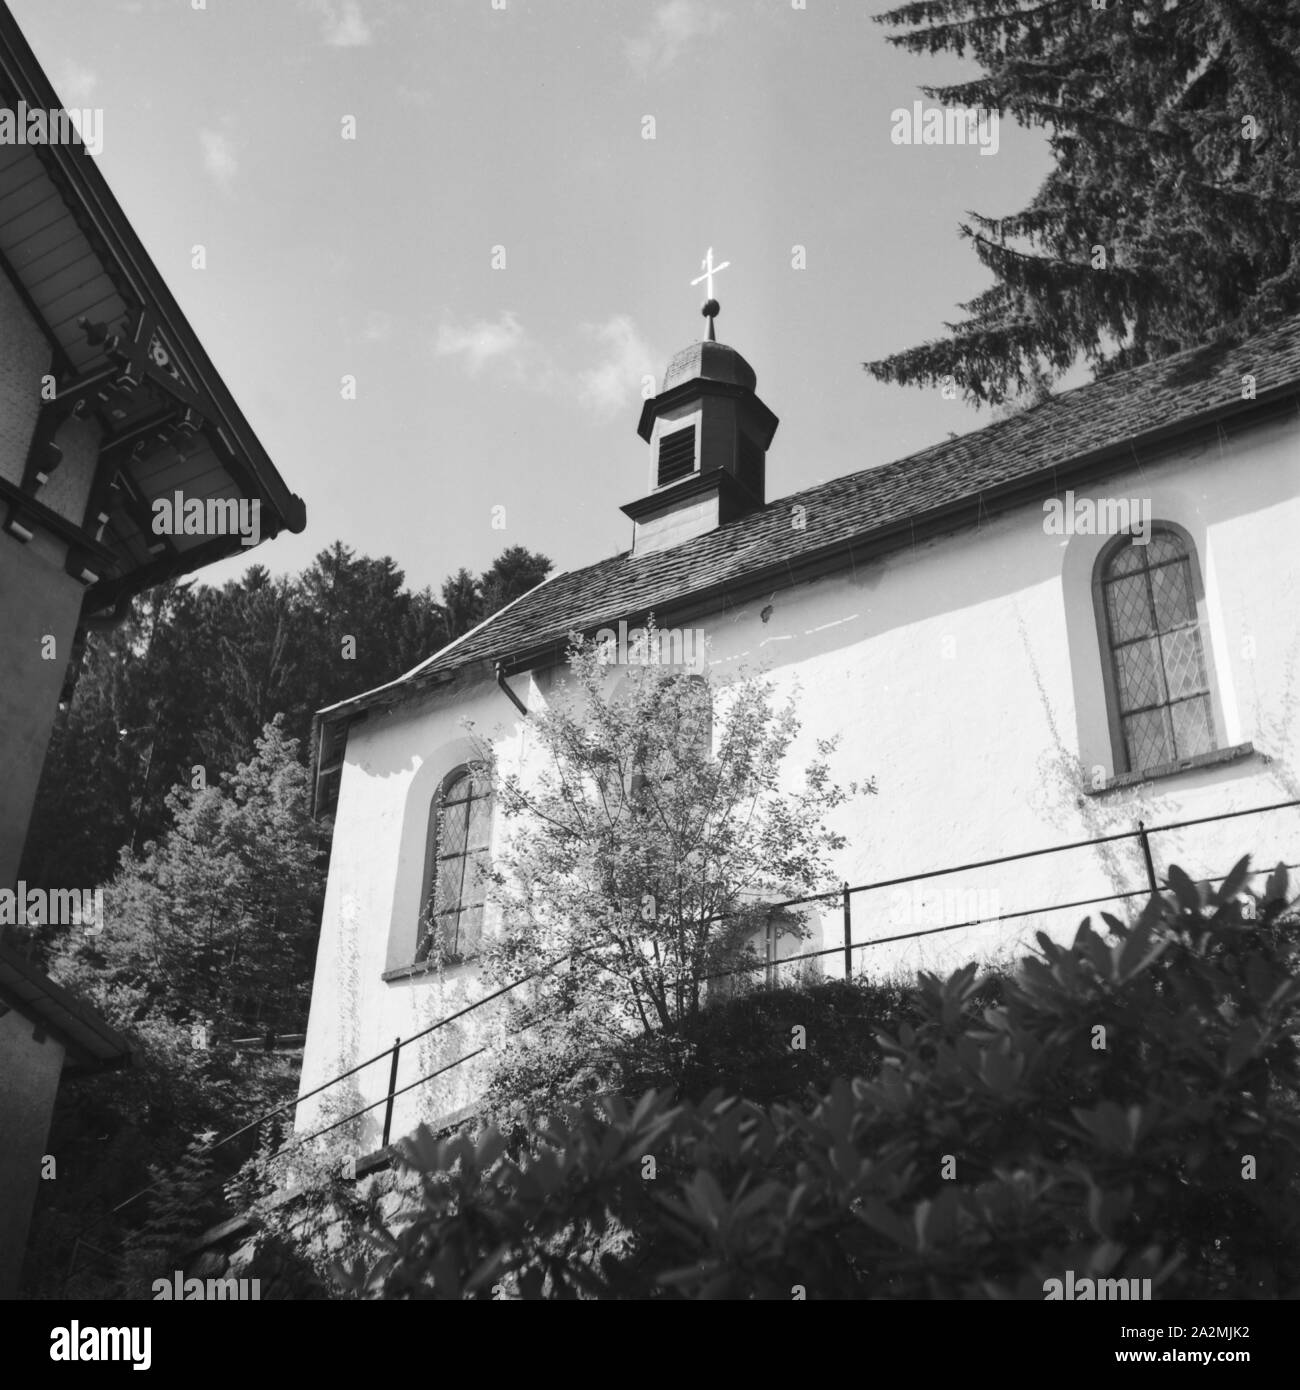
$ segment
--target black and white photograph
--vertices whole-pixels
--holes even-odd
[[[69,1361],[176,1378],[241,1366],[345,1375],[418,1322],[334,1306],[370,1302],[879,1303],[892,1341],[934,1371],[963,1370],[990,1336],[1026,1374],[1124,1372],[1124,1362],[1262,1368],[1284,1345],[1277,1305],[1300,1298],[1300,0],[0,0],[0,1284],[17,1371],[57,1378]]]

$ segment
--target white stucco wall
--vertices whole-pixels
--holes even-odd
[[[1197,547],[1215,700],[1226,744],[1254,743],[1252,756],[1090,796],[1088,789],[1114,772],[1092,588],[1093,565],[1107,537],[1048,535],[1041,504],[692,622],[708,635],[715,679],[749,666],[769,669],[781,690],[797,690],[803,729],[785,770],[793,784],[822,736],[841,735],[834,766],[840,782],[875,777],[879,793],[841,809],[836,825],[849,838],[837,871],[855,886],[1084,839],[1300,797],[1300,430],[1294,419],[1259,427],[1240,440],[1192,445],[1135,466],[1076,496],[1149,499],[1153,518],[1183,527]],[[381,980],[414,941],[431,794],[464,753],[462,719],[472,718],[508,763],[527,753],[527,729],[504,695],[489,681],[354,725],[343,773],[304,1065],[304,1091],[479,995],[473,967],[391,984]],[[854,939],[861,941],[1144,887],[1145,872],[1135,839],[853,895]],[[1019,955],[1038,929],[1068,938],[1090,908],[1069,908],[855,951],[855,967],[880,974]],[[1153,836],[1157,871],[1176,861],[1195,875],[1222,874],[1246,851],[1262,866],[1296,860],[1300,815],[1293,809]],[[479,1080],[464,1066],[398,1102],[394,1134],[470,1103]],[[491,1030],[484,1010],[409,1051],[399,1086],[480,1044]],[[387,1058],[356,1078],[363,1104],[385,1094]],[[554,672],[512,682],[531,709],[548,696]],[[820,914],[826,947],[842,941],[842,911],[837,901]],[[324,1123],[314,1103],[300,1107],[299,1126]],[[364,1136],[378,1144],[381,1107]],[[827,957],[826,973],[843,973],[839,954]]]
[[[439,975],[385,981],[382,974],[412,963],[425,887],[423,883],[430,810],[436,790],[449,771],[474,756],[474,737],[489,739],[506,765],[516,764],[528,744],[525,723],[492,680],[433,695],[399,711],[371,716],[352,730],[340,784],[330,868],[315,972],[300,1094],[463,1007],[482,993],[474,966],[451,967]],[[397,1099],[393,1136],[470,1104],[478,1093],[482,1066],[470,1063]],[[490,1007],[400,1050],[398,1089],[477,1047],[493,1014]],[[298,1107],[298,1128],[319,1127],[387,1093],[392,1056],[387,1055],[357,1077]],[[379,1146],[385,1112],[381,1106],[365,1117],[360,1153]],[[538,687],[527,677],[515,677],[511,685],[530,707],[539,699]],[[464,726],[466,719],[476,724],[474,736]],[[491,908],[485,930],[494,929]]]

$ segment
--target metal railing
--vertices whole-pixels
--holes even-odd
[[[1155,895],[1160,891],[1150,837],[1187,828],[1300,807],[1300,798],[1265,805],[1151,826],[1139,821],[1134,829],[853,885],[845,882],[840,888],[763,905],[768,912],[817,903],[842,903],[843,941],[840,945],[779,959],[778,967],[843,953],[846,979],[853,975],[853,952],[905,940],[1048,913]],[[1112,892],[1064,903],[1047,903],[1031,908],[877,938],[853,941],[852,895],[1123,841],[1137,841],[1145,866],[1148,884],[1142,888]],[[600,948],[600,943],[559,957],[408,1036],[310,1090],[271,1109],[209,1146],[205,1152],[213,1153],[347,1079],[387,1058],[390,1062],[388,1085],[385,1095],[304,1136],[297,1136],[278,1151],[277,1157],[288,1156],[318,1138],[384,1105],[381,1151],[389,1146],[395,1099],[490,1051],[488,1045],[479,1047],[398,1088],[398,1071],[401,1049],[469,1015],[580,956]],[[709,976],[706,980],[718,980],[771,967],[765,959]],[[155,1182],[122,1201],[87,1229],[116,1214],[155,1189]],[[718,913],[701,920],[718,920],[737,913]],[[1209,881],[1222,881],[1226,872],[1210,876]],[[1251,876],[1270,871],[1262,868]]]
[[[1159,893],[1151,836],[1212,823],[1300,808],[1300,798],[1150,826],[1141,821],[1132,829],[854,885],[845,882],[840,888],[765,905],[771,911],[818,903],[842,902],[843,940],[842,945],[779,959],[777,967],[843,953],[846,978],[853,974],[853,952],[901,941],[1046,913],[1074,909]],[[852,895],[1123,841],[1137,841],[1149,880],[1146,888],[1112,892],[1064,903],[1046,903],[1026,909],[878,938],[853,941]],[[397,1036],[393,1045],[240,1128],[212,1147],[219,1148],[253,1129],[386,1058],[391,1062],[387,1094],[291,1144],[288,1152],[384,1105],[381,1148],[387,1147],[391,1137],[395,1098],[490,1050],[482,1046],[398,1089],[396,1084],[401,1050],[558,968],[581,953],[570,951],[405,1038]],[[760,961],[706,977],[714,980],[768,968],[770,962]],[[714,920],[731,914],[718,913],[705,920]],[[1227,871],[1212,877],[1221,881]]]

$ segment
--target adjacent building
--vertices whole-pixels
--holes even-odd
[[[5,1141],[0,1146],[0,1299],[16,1298],[32,1210],[42,1181],[58,1181],[58,1156],[47,1152],[48,1136],[59,1084],[64,1076],[86,1076],[131,1065],[130,1043],[89,1005],[53,981],[0,936],[0,1117]]]
[[[9,12],[0,4],[0,113],[9,112],[12,143],[0,143],[0,614],[0,885],[15,879],[45,752],[80,627],[114,618],[142,590],[241,551],[249,528],[228,524],[256,513],[260,540],[305,528],[305,505],[284,483],[216,371],[88,152],[79,141],[30,143],[30,135],[67,133],[61,120],[36,124],[32,115],[64,109]],[[154,500],[175,503],[176,494],[203,511],[187,534],[155,532]]]
[[[15,882],[55,712],[75,673],[73,654],[88,628],[122,619],[132,598],[149,587],[241,551],[256,529],[258,540],[305,528],[305,505],[284,483],[216,371],[75,130],[7,8],[0,4],[0,645],[0,888],[8,897],[48,888]],[[88,1070],[127,1063],[128,1045],[89,1007],[43,975],[11,943],[0,944],[0,1298],[14,1294],[59,1078],[67,1066]],[[154,503],[162,498],[182,523],[157,529]]]

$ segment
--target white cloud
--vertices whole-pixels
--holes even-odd
[[[226,132],[204,127],[198,131],[204,167],[213,180],[223,189],[229,189],[238,173],[239,163],[234,141]]]
[[[561,362],[555,352],[533,340],[514,312],[504,311],[496,321],[481,320],[464,327],[445,321],[436,334],[435,350],[439,356],[459,358],[471,376],[489,368],[493,374],[536,393],[571,399],[598,419],[608,419],[641,398],[643,378],[655,376],[655,355],[630,317],[618,314],[599,324],[582,324],[580,330],[588,346],[582,356],[592,360],[572,365]]]
[[[62,61],[56,70],[56,79],[54,84],[61,100],[67,105],[80,106],[87,104],[98,82],[98,76],[92,69],[69,58]]]
[[[440,328],[435,342],[438,355],[462,357],[471,374],[476,374],[488,363],[510,366],[517,373],[522,371],[522,359],[531,349],[522,326],[514,313],[505,310],[497,322],[482,320],[463,328],[445,322]]]
[[[326,45],[343,48],[365,46],[372,42],[372,32],[364,18],[359,0],[307,0],[308,8],[320,18],[322,25],[322,36]]]
[[[672,66],[687,46],[695,40],[715,33],[725,21],[725,16],[714,10],[702,0],[669,0],[656,10],[647,27],[640,35],[627,41],[625,47],[628,60],[635,72],[642,77],[665,71]]]
[[[655,360],[650,346],[640,334],[630,317],[617,314],[601,325],[584,325],[584,332],[595,339],[602,349],[602,360],[577,373],[577,395],[580,402],[602,417],[611,417],[640,397],[643,379],[655,377]]]

